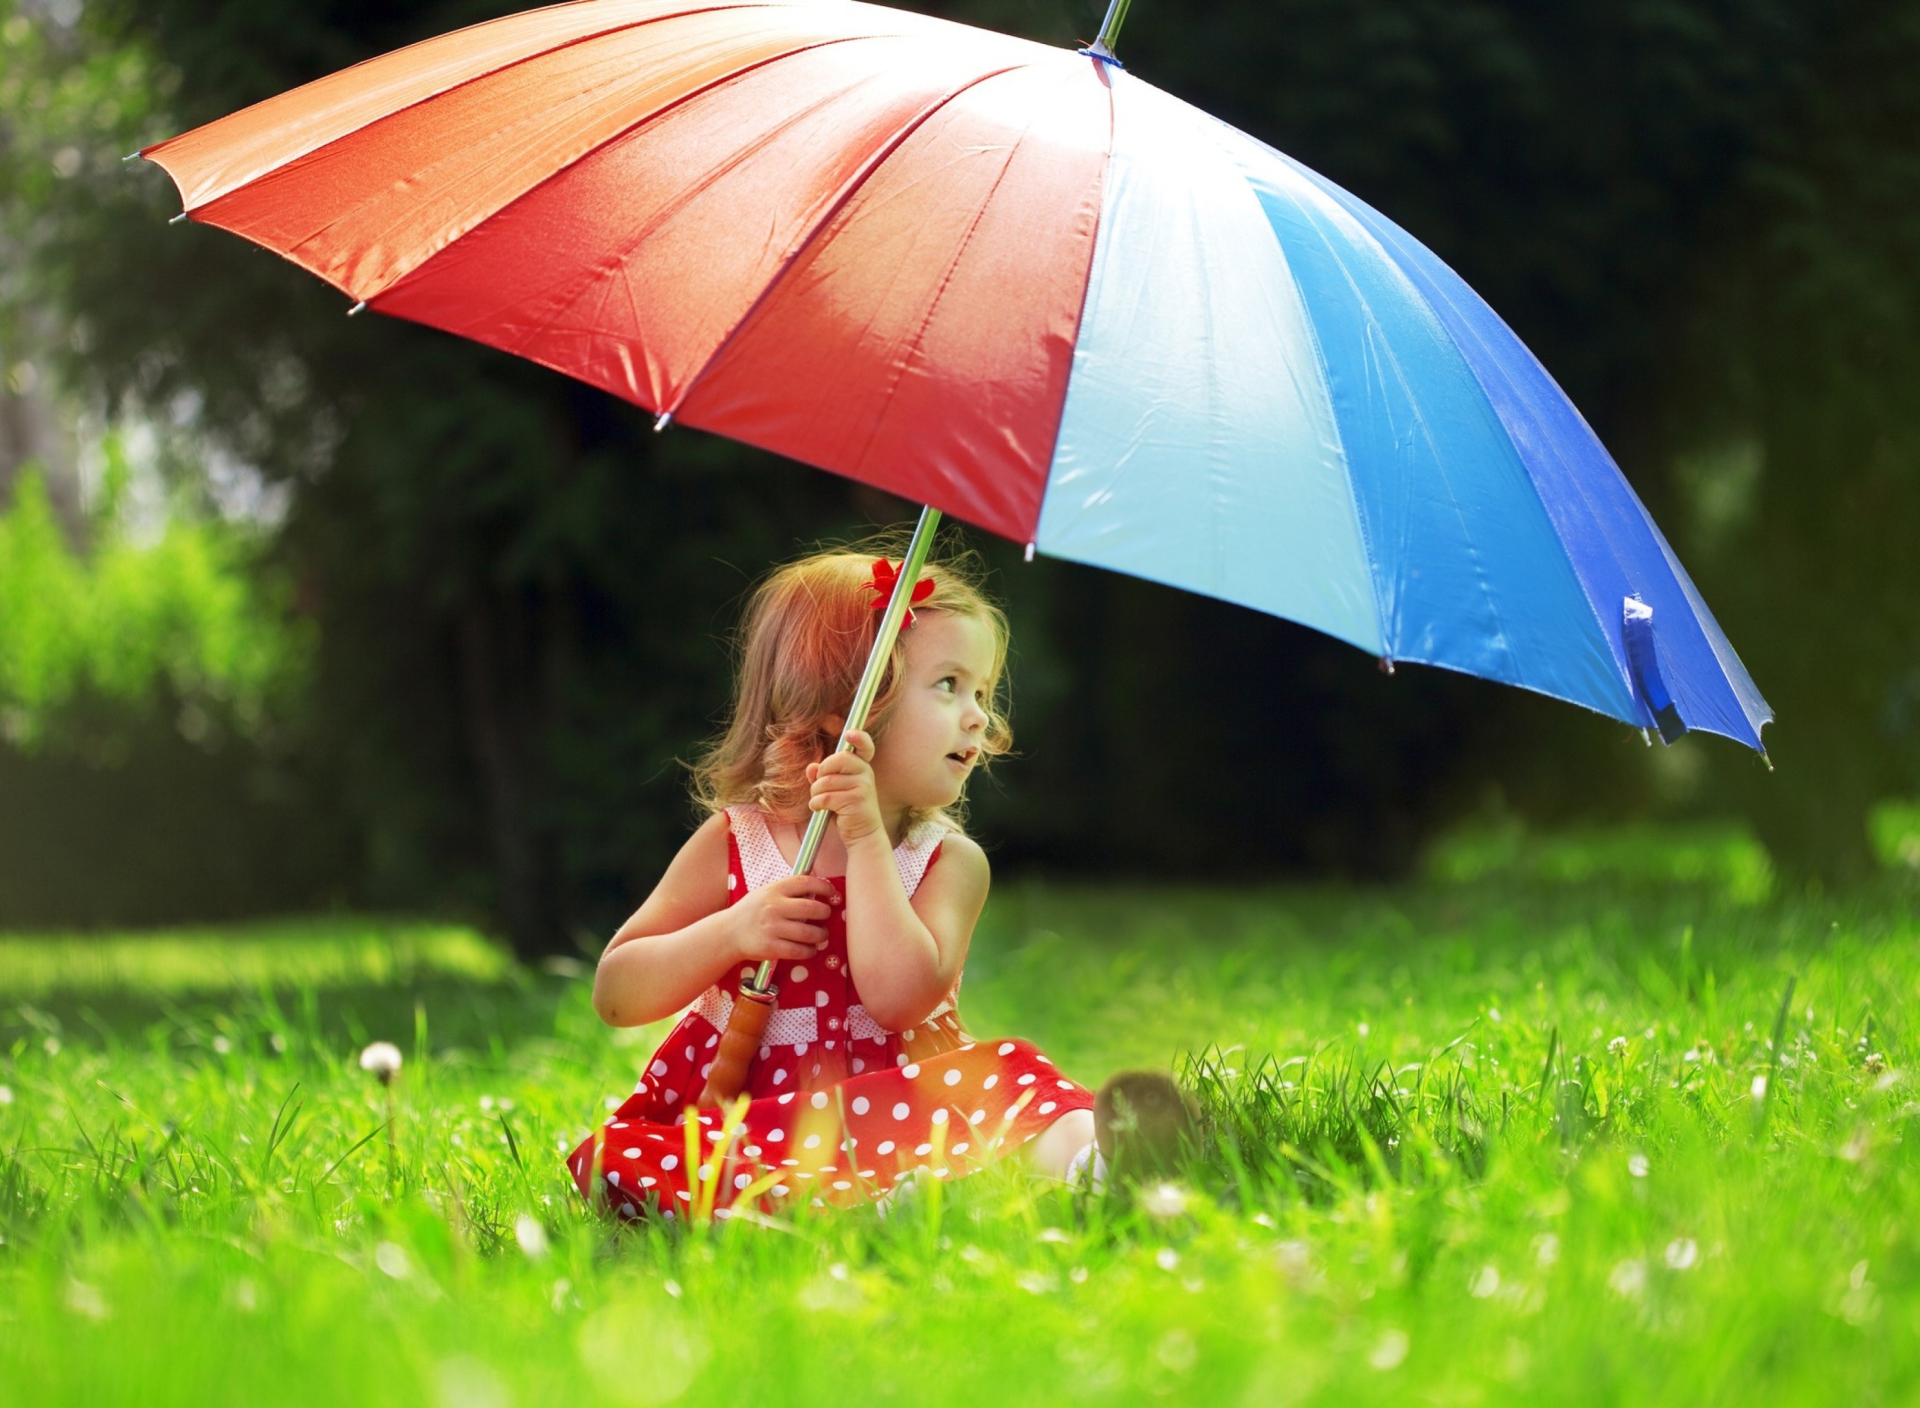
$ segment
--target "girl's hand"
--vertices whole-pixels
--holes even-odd
[[[828,902],[835,889],[828,880],[810,875],[787,877],[762,886],[725,911],[732,922],[734,958],[729,962],[775,960],[800,960],[812,957],[827,942],[824,922],[832,912]]]
[[[852,750],[833,753],[819,763],[808,765],[807,776],[812,785],[809,803],[810,811],[832,811],[842,843],[848,846],[876,834],[884,835],[884,824],[879,807],[873,769],[874,743],[867,731],[855,730],[847,735]]]

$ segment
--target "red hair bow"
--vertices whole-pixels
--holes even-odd
[[[894,565],[885,557],[875,560],[871,582],[867,585],[877,594],[870,608],[876,612],[885,610],[894,593],[899,574]],[[922,577],[915,585],[910,596],[910,605],[920,603],[932,595],[936,587],[932,579]],[[903,618],[902,629],[909,627],[914,623],[914,613],[909,609]]]

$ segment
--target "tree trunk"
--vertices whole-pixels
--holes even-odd
[[[556,905],[550,839],[535,822],[532,805],[539,770],[540,733],[536,708],[526,685],[538,675],[530,633],[525,627],[524,603],[515,599],[497,603],[477,594],[461,607],[458,628],[464,702],[469,735],[485,798],[499,916],[516,951],[523,959],[544,956],[560,949],[563,927]]]

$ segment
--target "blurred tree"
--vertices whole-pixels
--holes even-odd
[[[64,383],[219,448],[293,491],[276,554],[320,640],[302,726],[314,808],[343,817],[357,840],[344,888],[359,903],[489,906],[529,953],[608,922],[654,875],[687,820],[675,761],[709,728],[725,694],[722,635],[746,581],[801,542],[898,511],[837,481],[686,431],[653,438],[629,408],[496,353],[386,319],[344,319],[339,297],[291,267],[214,230],[161,228],[176,205],[157,171],[119,168],[117,154],[371,54],[511,7],[262,0],[100,0],[81,16],[23,4],[1,22],[8,305],[57,313]],[[1910,412],[1899,401],[1915,280],[1910,188],[1913,1],[1828,7],[1801,0],[1661,0],[1542,8],[1509,0],[1153,0],[1134,9],[1123,50],[1138,72],[1307,160],[1408,226],[1485,293],[1569,388],[1682,545],[1792,730],[1830,750],[1800,784],[1756,779],[1727,746],[1716,791],[1694,779],[1693,806],[1739,795],[1781,844],[1824,864],[1814,833],[1863,837],[1858,813],[1891,743],[1911,762],[1920,688],[1888,662],[1913,658],[1912,618],[1875,600],[1911,491]],[[1527,811],[1548,815],[1643,806],[1656,778],[1635,735],[1562,706],[1429,670],[1382,678],[1360,654],[1284,622],[984,545],[1014,610],[1020,759],[981,789],[976,814],[1007,860],[1167,874],[1402,868],[1434,824],[1496,782]],[[1099,14],[1088,0],[954,0],[944,13],[1061,42],[1091,33]],[[1851,769],[1860,781],[1830,793],[1811,780]],[[1778,626],[1796,612],[1819,646]]]
[[[1689,312],[1687,373],[1668,408],[1671,441],[1689,451],[1677,465],[1697,572],[1778,710],[1774,776],[1716,757],[1724,794],[1737,799],[1781,857],[1806,870],[1842,879],[1873,863],[1865,819],[1876,800],[1920,795],[1920,398],[1920,5],[1845,1],[1818,9],[1784,82],[1779,114],[1740,166],[1738,186],[1716,224]]]

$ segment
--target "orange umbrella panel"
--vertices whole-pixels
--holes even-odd
[[[837,3],[708,7],[587,0],[477,26],[361,64],[147,150],[178,184],[190,215],[278,252],[376,309],[487,343],[585,380],[648,409],[934,505],[1019,542],[1034,537],[1069,375],[1098,223],[1113,121],[1102,65],[1055,49],[875,6]]]

